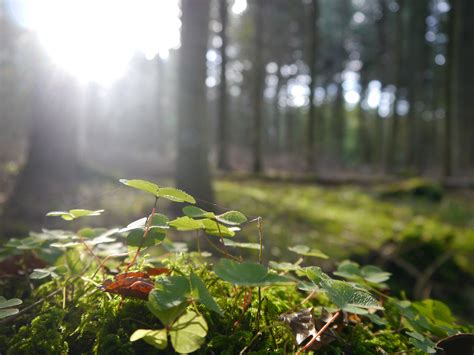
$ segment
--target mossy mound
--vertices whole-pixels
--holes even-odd
[[[398,182],[389,184],[382,186],[377,189],[378,194],[382,197],[389,198],[401,198],[410,197],[421,198],[437,202],[443,198],[443,189],[441,185],[428,179],[417,178],[413,178]]]

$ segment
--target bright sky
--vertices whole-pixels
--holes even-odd
[[[55,63],[84,82],[93,81],[105,86],[109,85],[125,74],[128,64],[135,53],[142,53],[150,60],[158,54],[163,58],[167,57],[169,50],[180,46],[180,11],[177,0],[10,0],[8,4],[16,20],[22,25],[35,31],[48,54]]]

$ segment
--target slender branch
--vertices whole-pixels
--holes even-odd
[[[199,235],[199,230],[196,230],[196,238],[198,253],[201,254],[201,249]]]
[[[301,351],[306,351],[312,344],[318,340],[318,339],[331,324],[337,319],[341,312],[342,311],[337,311],[328,321],[313,337],[301,350],[297,352],[297,355],[299,355]]]
[[[99,266],[91,277],[92,280],[96,275],[100,269],[102,269],[105,263],[109,260],[114,257],[117,257],[128,256],[128,253],[123,253],[119,254],[112,254],[105,257]]]
[[[227,257],[239,262],[240,262],[239,258],[236,257],[228,253],[227,251],[220,248],[216,246],[206,234],[205,235],[205,236],[210,245],[216,250],[221,253]]]
[[[256,333],[247,346],[246,346],[240,351],[239,355],[243,355],[246,351],[248,351],[253,344],[257,338],[263,334],[263,332],[276,326],[278,325],[275,323],[273,324],[268,325]]]
[[[94,252],[87,244],[84,239],[85,238],[81,238],[81,242],[89,253],[95,258],[98,263],[101,269],[102,263],[100,259]],[[103,275],[105,275],[105,273],[103,270]]]
[[[260,216],[257,220],[257,226],[259,237],[259,243],[260,247],[259,252],[259,261],[260,265],[264,262],[262,257],[263,253],[263,230],[262,219]],[[261,288],[259,285],[258,290],[258,298],[257,319],[257,329],[258,331],[260,325],[261,311],[262,296],[261,295]]]
[[[127,266],[125,270],[126,274],[130,268],[130,267],[134,265],[139,254],[142,248],[147,236],[150,229],[150,228],[154,214],[155,214],[156,210],[157,203],[159,198],[155,196],[155,201],[154,206],[151,213],[148,217],[145,229],[144,234],[141,240],[138,248],[132,260]]]
[[[436,271],[439,268],[453,256],[453,250],[448,250],[437,258],[434,262],[429,265],[418,278],[415,286],[414,293],[415,298],[418,299],[424,298],[423,291],[425,291],[425,286]]]
[[[298,304],[293,307],[289,310],[284,313],[286,314],[291,313],[298,309],[315,296],[316,292],[316,290],[313,290],[307,297]]]
[[[262,218],[260,217],[258,217],[257,221],[257,225],[259,236],[259,242],[260,246],[259,253],[259,263],[262,264],[263,262],[263,227]]]
[[[37,301],[29,306],[28,306],[24,308],[16,314],[10,317],[4,319],[0,321],[0,325],[3,325],[25,313],[48,299],[59,293],[63,291],[63,287],[57,289],[46,296]]]

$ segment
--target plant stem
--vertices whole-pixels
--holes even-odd
[[[196,230],[196,238],[198,253],[201,254],[201,250],[199,236],[199,230]]]
[[[273,323],[275,324],[271,324],[265,327],[261,330],[256,333],[247,346],[246,346],[240,351],[239,355],[243,355],[246,351],[250,349],[250,348],[258,337],[262,335],[265,330],[270,329],[276,326],[277,324]]]
[[[312,344],[318,340],[318,339],[331,324],[337,319],[341,312],[342,311],[337,311],[328,321],[313,337],[301,350],[297,352],[297,355],[299,355],[301,351],[306,351]]]
[[[258,217],[257,221],[257,225],[259,236],[259,242],[260,246],[259,253],[259,260],[260,266],[263,262],[263,257],[262,259],[263,249],[263,230],[262,232],[263,227],[262,222],[262,218]],[[261,295],[261,288],[259,285],[258,290],[258,299],[257,320],[257,329],[258,331],[260,325],[261,311],[262,296]]]
[[[205,235],[205,236],[210,245],[216,250],[221,253],[227,257],[236,261],[240,262],[239,258],[236,257],[230,254],[225,250],[221,249],[214,244],[206,234]]]
[[[263,260],[263,227],[262,218],[260,217],[258,217],[257,221],[257,225],[259,236],[259,242],[260,246],[259,253],[259,263],[262,264]]]
[[[130,268],[130,267],[134,265],[139,254],[143,246],[145,240],[150,229],[151,223],[154,215],[156,211],[157,201],[158,203],[158,197],[155,197],[155,201],[154,206],[151,213],[148,217],[143,237],[141,240],[140,244],[132,260],[127,266],[125,270],[126,274]]]

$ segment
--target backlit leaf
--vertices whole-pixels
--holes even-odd
[[[307,256],[311,256],[326,259],[328,258],[328,256],[319,250],[315,249],[312,249],[305,245],[295,245],[297,246],[289,247],[288,250],[289,250],[300,255]]]
[[[193,311],[188,311],[174,323],[169,332],[172,345],[176,352],[181,353],[190,353],[199,349],[204,342],[207,334],[208,328],[207,324],[204,318]]]
[[[354,286],[344,281],[336,280],[331,278],[318,267],[312,267],[307,269],[307,274],[308,278],[325,291],[331,301],[338,307],[344,311],[359,314],[366,314],[368,313],[367,309],[384,309],[379,303],[368,291]]]
[[[216,218],[219,222],[224,223],[230,225],[239,225],[246,222],[247,220],[246,216],[240,212],[236,211],[229,211],[222,214],[216,216]]]
[[[192,203],[192,204],[196,203],[195,198],[183,191],[175,188],[165,187],[167,188],[159,188],[157,194],[158,197],[162,197],[169,200],[176,202],[185,202]]]
[[[131,335],[130,340],[132,342],[142,339],[149,344],[160,350],[166,349],[168,344],[167,333],[166,329],[155,330],[145,329],[138,329]]]
[[[180,217],[172,221],[168,222],[168,225],[173,227],[177,229],[179,231],[186,231],[203,229],[204,227],[203,223],[199,220],[195,220],[189,217],[185,216],[184,217]]]
[[[190,279],[192,292],[195,298],[196,298],[209,309],[212,310],[222,316],[223,314],[221,309],[212,296],[209,292],[206,286],[199,276],[191,272]]]
[[[192,218],[215,218],[215,214],[213,212],[209,212],[195,206],[187,206],[182,209],[182,210],[185,215]]]
[[[123,184],[130,187],[144,191],[150,193],[155,196],[157,196],[157,192],[159,188],[160,187],[156,184],[149,181],[137,179],[128,180],[126,179],[120,179],[119,181]]]

